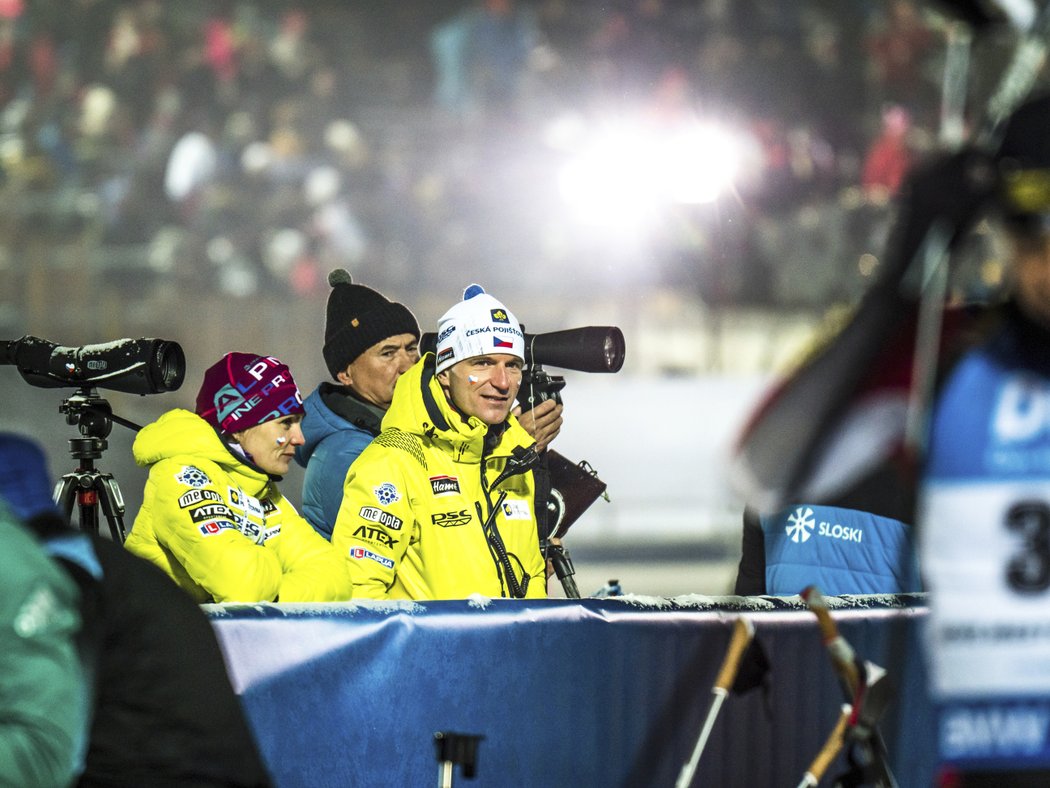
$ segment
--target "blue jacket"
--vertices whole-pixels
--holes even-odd
[[[756,517],[764,540],[766,593],[770,595],[792,595],[800,593],[806,586],[817,585],[824,594],[883,594],[921,592],[918,565],[909,527],[897,520],[843,507],[800,504],[771,514],[759,515],[753,512],[744,516]]]
[[[302,514],[318,533],[330,540],[343,495],[343,484],[350,465],[380,431],[381,419],[378,410],[365,405],[347,393],[344,387],[325,382],[319,385],[304,401],[305,415],[301,426],[306,442],[296,450],[296,461],[306,468],[302,494]]]

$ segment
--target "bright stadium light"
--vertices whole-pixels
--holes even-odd
[[[741,152],[736,140],[725,131],[713,126],[698,125],[678,132],[658,149],[660,160],[656,170],[662,178],[661,191],[667,194],[673,202],[693,204],[712,202],[733,185],[740,165]]]
[[[558,181],[563,199],[576,210],[578,216],[585,222],[616,226],[633,225],[640,217],[652,211],[655,198],[652,175],[651,150],[647,142],[631,131],[619,130],[591,142],[586,151],[565,163],[559,175]]]
[[[577,130],[576,148],[579,152],[563,164],[557,178],[561,196],[582,222],[623,229],[638,226],[652,218],[660,210],[676,204],[700,204],[713,202],[733,187],[742,169],[746,167],[747,149],[733,134],[712,124],[689,123],[670,129],[640,125],[606,128],[600,134],[580,135]]]

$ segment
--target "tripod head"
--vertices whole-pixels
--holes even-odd
[[[99,459],[103,450],[107,448],[106,438],[112,429],[112,410],[108,402],[99,396],[93,387],[83,387],[59,405],[59,412],[65,414],[67,424],[76,425],[84,439],[70,439],[70,451],[75,459]]]
[[[108,446],[107,439],[114,421],[135,430],[141,429],[138,425],[114,415],[110,404],[98,394],[94,386],[83,386],[59,405],[59,412],[65,414],[67,424],[76,425],[82,437],[69,439],[70,455],[79,462],[76,471],[64,475],[56,488],[54,499],[66,516],[67,520],[71,519],[74,501],[78,504],[80,529],[95,532],[99,531],[97,509],[100,504],[108,520],[112,539],[123,543],[125,536],[123,520],[124,502],[118,486],[112,474],[99,472],[94,465]]]

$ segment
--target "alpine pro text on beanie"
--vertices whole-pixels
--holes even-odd
[[[439,319],[436,343],[436,372],[440,372],[462,360],[478,356],[494,354],[508,354],[524,360],[524,336],[518,320],[500,301],[485,292],[481,285],[473,284],[465,288],[463,300],[453,306]]]
[[[214,427],[228,435],[277,418],[304,413],[301,395],[288,367],[274,357],[234,352],[226,355],[207,370],[196,400],[196,413]]]

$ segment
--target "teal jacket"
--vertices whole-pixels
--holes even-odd
[[[0,787],[68,786],[82,770],[90,716],[90,695],[74,641],[80,626],[78,592],[70,579],[45,553],[42,547],[17,523],[7,509],[0,507]]]

